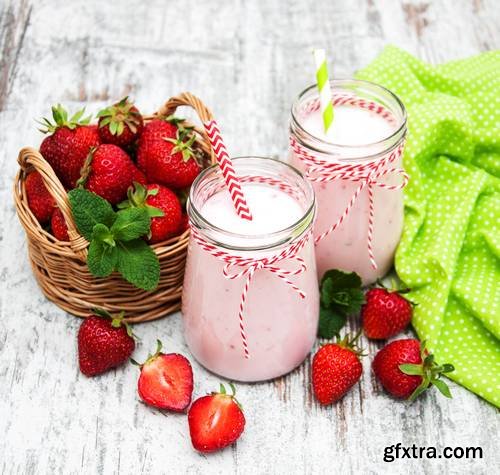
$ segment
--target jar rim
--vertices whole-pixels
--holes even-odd
[[[333,93],[349,86],[361,86],[370,91],[382,93],[394,102],[399,111],[399,116],[398,125],[394,132],[378,141],[372,142],[362,143],[354,145],[346,144],[338,144],[328,141],[309,132],[301,124],[301,122],[296,113],[297,108],[308,94],[312,91],[317,92],[317,85],[315,84],[306,87],[296,98],[292,104],[291,109],[291,130],[294,134],[293,126],[299,130],[301,135],[299,139],[304,145],[320,153],[336,153],[343,154],[360,150],[366,151],[368,147],[380,148],[385,144],[389,145],[380,152],[369,154],[368,158],[372,159],[375,156],[386,153],[387,149],[393,148],[393,143],[398,141],[405,136],[407,123],[407,111],[401,99],[394,93],[390,90],[374,82],[358,79],[341,78],[329,80]],[[354,156],[353,159],[358,160],[364,156]],[[346,160],[346,158],[341,158],[341,160]],[[390,112],[395,113],[391,109]],[[304,143],[304,139],[308,142]]]
[[[253,251],[271,249],[288,243],[303,235],[313,223],[316,209],[316,199],[312,186],[297,168],[279,159],[259,156],[241,156],[232,158],[236,170],[245,165],[243,161],[259,162],[264,165],[284,167],[296,177],[305,188],[307,203],[299,219],[287,227],[272,232],[255,234],[246,234],[234,232],[219,227],[205,218],[200,210],[195,204],[195,192],[210,175],[216,173],[220,182],[224,181],[218,164],[211,165],[202,171],[196,178],[191,187],[187,204],[187,210],[190,221],[206,235],[206,231],[219,237],[219,239],[211,239],[216,245],[235,250]],[[239,246],[227,243],[228,238],[247,243],[251,245]]]

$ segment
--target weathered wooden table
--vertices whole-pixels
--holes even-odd
[[[85,103],[91,111],[130,93],[144,111],[152,111],[171,95],[188,90],[200,96],[215,111],[233,154],[256,154],[283,157],[287,144],[287,120],[292,99],[313,77],[311,47],[324,45],[331,54],[335,76],[348,76],[374,58],[387,43],[394,43],[433,63],[459,58],[500,47],[500,4],[496,0],[414,2],[401,0],[257,1],[230,0],[177,2],[171,1],[69,1],[1,0],[0,5],[0,155],[2,170],[0,175],[1,307],[0,332],[0,466],[2,474],[139,473],[265,473],[499,473],[498,418],[496,409],[453,383],[454,400],[444,400],[433,391],[412,405],[389,400],[372,377],[367,357],[362,380],[340,403],[321,409],[311,398],[309,361],[291,374],[268,384],[237,385],[248,423],[243,437],[234,447],[210,456],[197,455],[191,448],[186,417],[153,410],[140,403],[135,390],[138,371],[131,365],[95,379],[84,378],[77,369],[75,336],[80,322],[44,299],[32,276],[26,254],[25,237],[14,211],[11,194],[17,151],[23,145],[37,145],[41,138],[32,119],[49,113],[49,106],[59,101],[74,109]],[[404,446],[482,446],[483,459],[403,459],[384,463],[384,447],[401,442]],[[168,350],[188,353],[183,341],[180,314],[137,328],[142,339],[135,356],[141,360],[159,336]],[[219,379],[194,363],[196,396],[217,388]],[[366,344],[372,353],[377,345]]]

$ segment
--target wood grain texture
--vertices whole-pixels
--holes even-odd
[[[0,198],[0,468],[2,474],[88,474],[237,473],[241,474],[406,473],[489,473],[499,466],[498,444],[499,422],[495,408],[451,382],[454,399],[449,402],[431,392],[412,405],[397,403],[386,397],[370,373],[369,358],[365,358],[363,380],[336,406],[321,409],[314,401],[309,390],[310,366],[308,361],[288,376],[261,385],[241,384],[237,386],[248,422],[244,435],[235,447],[206,457],[191,450],[186,417],[150,409],[138,401],[135,389],[138,371],[132,366],[89,380],[77,371],[75,336],[80,322],[45,300],[35,283],[28,264],[23,233],[15,215],[11,195],[17,152],[22,145],[37,145],[41,139],[32,119],[48,113],[50,104],[60,102],[74,109],[86,103],[95,112],[108,101],[130,93],[144,111],[153,111],[167,98],[186,89],[200,96],[214,111],[233,155],[254,154],[283,157],[286,151],[288,114],[292,100],[312,79],[311,47],[322,45],[330,52],[336,77],[348,76],[374,58],[386,44],[393,43],[433,63],[461,58],[500,46],[500,7],[496,0],[442,0],[438,1],[378,0],[330,1],[202,0],[181,4],[170,0],[127,1],[4,0],[0,2]],[[405,460],[383,463],[383,447],[397,443],[422,446],[482,446],[483,460]],[[161,337],[167,350],[188,353],[183,340],[180,314],[136,328],[141,340],[135,355],[140,361]],[[219,379],[194,363],[196,396],[217,388]],[[379,346],[364,342],[372,354]]]

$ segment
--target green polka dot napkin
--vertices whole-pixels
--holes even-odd
[[[495,405],[500,406],[500,186],[500,51],[487,52],[478,56],[437,66],[431,66],[394,47],[387,47],[372,64],[358,73],[357,77],[377,82],[395,92],[403,100],[408,112],[408,136],[404,158],[405,167],[411,178],[405,192],[405,225],[402,239],[396,255],[396,270],[399,276],[412,290],[410,298],[418,304],[414,313],[413,324],[420,338],[426,339],[438,362],[454,364],[456,369],[451,378]]]

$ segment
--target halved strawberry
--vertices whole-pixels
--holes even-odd
[[[132,360],[133,363],[139,365],[141,369],[141,373],[138,382],[138,392],[141,398],[146,404],[162,409],[166,409],[177,412],[184,412],[191,402],[193,387],[193,374],[190,362],[182,355],[174,353],[168,354],[161,353],[162,345],[161,341],[157,340],[157,349],[154,355],[149,354],[145,363],[139,364]]]
[[[189,411],[188,418],[191,440],[194,448],[199,451],[205,453],[213,452],[224,448],[234,443],[240,436],[244,429],[245,423],[245,418],[240,405],[235,397],[235,387],[231,384],[232,395],[227,394],[225,387],[221,384],[219,393],[215,392],[209,395],[199,398],[194,402]]]

